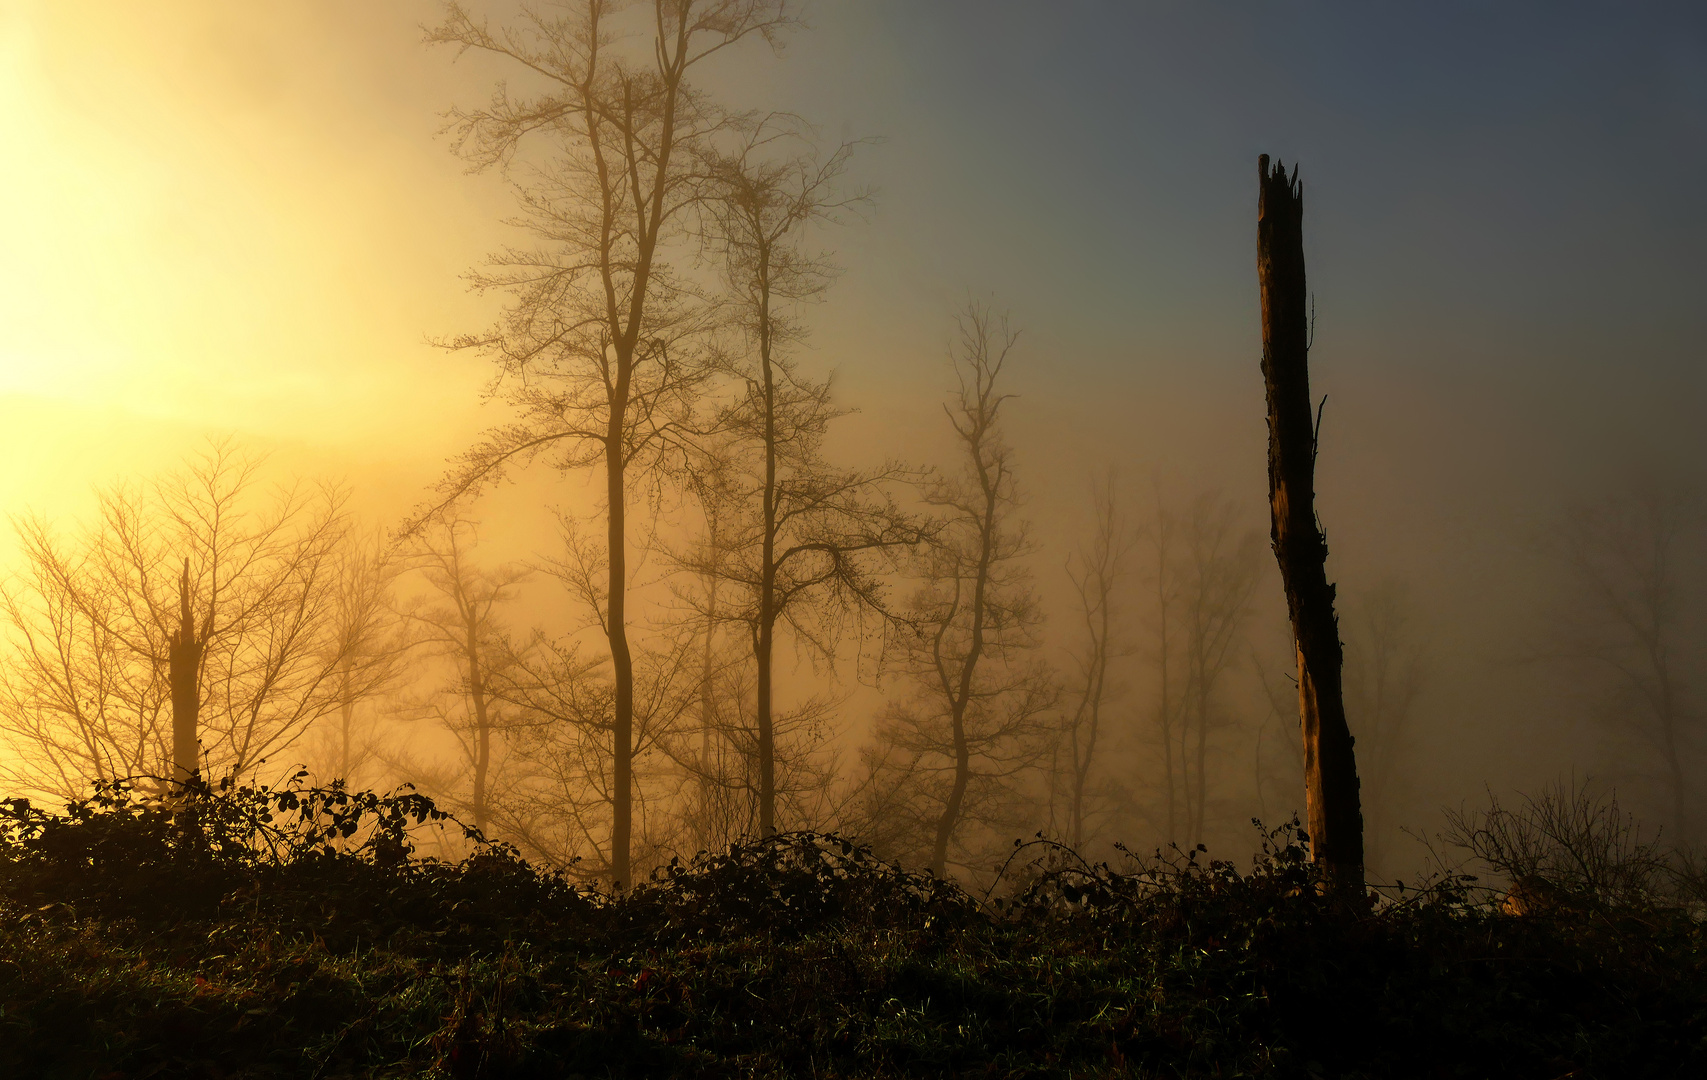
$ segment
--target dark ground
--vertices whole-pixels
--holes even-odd
[[[412,858],[408,838],[437,814],[418,795],[387,798],[332,789],[209,793],[173,813],[119,788],[51,817],[16,802],[0,805],[0,1078],[443,1076],[1140,1077],[1697,1077],[1707,1075],[1707,957],[1702,928],[1680,905],[1561,901],[1535,915],[1508,916],[1459,877],[1351,908],[1316,895],[1294,834],[1280,829],[1250,872],[1182,856],[1109,870],[1042,843],[1020,849],[995,903],[890,865],[840,838],[792,833],[672,867],[618,899],[538,871],[495,845],[456,865]]]

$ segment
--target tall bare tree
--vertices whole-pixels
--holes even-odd
[[[741,643],[727,640],[724,574],[730,528],[725,522],[739,501],[734,464],[729,454],[698,454],[692,466],[682,471],[688,492],[701,517],[700,527],[679,562],[693,570],[692,581],[678,587],[678,593],[698,616],[699,670],[697,690],[697,728],[673,754],[691,776],[695,790],[686,813],[694,850],[717,848],[754,831],[751,792],[744,772],[732,757],[728,733],[738,727],[750,687],[744,677]]]
[[[925,582],[913,601],[913,618],[920,631],[902,634],[901,666],[915,686],[913,694],[887,711],[881,733],[885,742],[910,756],[905,769],[931,789],[926,799],[936,807],[927,842],[931,868],[939,876],[946,872],[950,854],[968,821],[988,821],[1002,799],[1002,783],[1033,764],[1043,749],[1044,723],[1058,696],[1052,673],[1039,657],[1042,617],[1024,560],[1032,549],[1027,529],[1016,516],[1018,501],[1012,453],[1001,429],[1001,406],[1010,397],[998,385],[1017,338],[1004,319],[974,303],[959,318],[960,339],[952,357],[958,388],[945,408],[955,435],[961,467],[929,491],[926,498],[944,516],[944,529],[925,555]]]
[[[336,674],[337,710],[317,725],[317,738],[310,761],[317,772],[357,784],[378,757],[380,734],[372,708],[375,702],[401,682],[412,638],[397,606],[393,588],[406,563],[378,533],[362,537],[352,535],[338,555],[338,588],[334,605],[334,631],[328,644],[340,658]]]
[[[424,707],[456,739],[463,765],[457,770],[469,793],[467,806],[476,828],[487,830],[491,819],[491,783],[495,760],[494,742],[503,726],[490,688],[496,669],[504,664],[509,652],[498,617],[500,608],[515,598],[518,584],[529,574],[525,568],[504,566],[488,571],[480,568],[473,557],[478,535],[472,522],[453,518],[429,530],[409,562],[431,591],[403,608],[417,644],[432,649],[452,664],[456,676],[449,686],[429,696]]]
[[[1209,798],[1209,738],[1216,721],[1222,680],[1235,661],[1256,582],[1260,540],[1255,532],[1239,528],[1235,506],[1210,494],[1198,498],[1182,530],[1186,550],[1181,584],[1185,706],[1180,727],[1182,773],[1190,837],[1200,843],[1206,838]]]
[[[194,661],[194,732],[202,776],[247,774],[264,758],[288,749],[312,723],[337,708],[337,673],[344,660],[336,636],[339,556],[347,531],[342,492],[305,483],[262,489],[261,459],[245,455],[229,442],[215,442],[181,469],[142,485],[114,487],[100,493],[98,517],[69,541],[38,517],[18,524],[25,568],[0,599],[8,656],[0,671],[0,734],[12,748],[12,780],[24,787],[74,797],[92,780],[137,776],[169,778],[189,762],[174,752],[171,667]]]
[[[588,879],[612,880],[609,824],[615,799],[610,733],[614,722],[614,694],[605,656],[587,656],[573,636],[551,637],[537,631],[527,645],[512,652],[490,691],[507,708],[507,744],[514,768],[503,801],[493,808],[499,819],[498,833],[534,857]],[[633,760],[640,765],[632,795],[635,826],[632,862],[639,874],[678,851],[690,832],[679,819],[681,776],[666,768],[683,725],[698,704],[698,636],[679,631],[666,645],[639,653],[635,669]]]
[[[1146,532],[1154,559],[1154,653],[1158,698],[1155,727],[1164,778],[1161,793],[1167,804],[1157,823],[1165,823],[1168,841],[1201,842],[1206,839],[1211,791],[1213,733],[1227,725],[1224,682],[1237,661],[1257,578],[1260,541],[1256,533],[1241,527],[1237,506],[1214,492],[1200,493],[1183,513],[1168,503],[1158,488],[1154,518]]]
[[[547,455],[560,470],[602,466],[605,478],[607,586],[602,595],[614,693],[611,873],[620,884],[629,884],[634,746],[634,657],[629,638],[627,532],[631,470],[654,459],[687,397],[704,373],[688,344],[696,324],[688,286],[670,272],[668,248],[699,194],[696,151],[726,122],[723,113],[688,81],[690,72],[708,57],[755,35],[775,45],[793,22],[787,0],[651,0],[645,33],[649,47],[623,50],[618,4],[610,0],[573,0],[551,14],[527,8],[516,25],[495,30],[454,2],[426,40],[493,57],[540,89],[526,94],[500,82],[486,107],[450,113],[456,148],[475,168],[506,167],[516,183],[524,225],[538,241],[532,249],[506,249],[473,279],[477,288],[508,292],[512,299],[497,327],[450,343],[489,354],[498,367],[498,387],[521,417],[471,450],[446,482],[447,499],[476,488],[512,464]],[[516,165],[518,152],[543,142],[543,158],[525,170]]]
[[[1334,587],[1326,578],[1327,545],[1314,511],[1314,470],[1317,446],[1308,370],[1309,331],[1302,226],[1302,190],[1295,176],[1259,157],[1258,266],[1263,342],[1262,368],[1267,396],[1272,547],[1281,572],[1297,651],[1299,701],[1305,766],[1306,806],[1313,859],[1331,890],[1363,895],[1363,827],[1353,741],[1345,716],[1342,686],[1343,653],[1334,607]]]
[[[1164,502],[1161,486],[1158,482],[1155,486],[1153,518],[1144,533],[1153,557],[1150,571],[1155,597],[1154,614],[1155,667],[1157,674],[1157,697],[1154,723],[1161,751],[1164,777],[1163,793],[1166,806],[1161,822],[1168,842],[1180,840],[1178,812],[1180,803],[1178,777],[1175,758],[1175,732],[1179,722],[1177,688],[1173,677],[1175,664],[1172,652],[1175,631],[1173,623],[1177,582],[1173,571],[1177,528],[1173,514]]]
[[[833,660],[840,629],[863,613],[885,614],[881,573],[884,555],[920,544],[926,530],[898,506],[888,487],[917,479],[913,472],[894,462],[863,470],[842,469],[827,461],[822,444],[832,422],[847,411],[834,403],[831,380],[808,377],[791,353],[804,334],[790,307],[821,296],[834,271],[826,259],[803,254],[803,232],[859,201],[836,193],[851,147],[845,144],[821,162],[810,149],[795,150],[805,140],[793,120],[772,117],[753,125],[737,148],[709,161],[706,239],[720,257],[742,346],[730,365],[741,389],[719,426],[727,437],[710,447],[728,504],[714,509],[723,531],[715,547],[700,546],[710,561],[687,561],[700,575],[713,575],[734,586],[718,618],[740,623],[749,633],[754,667],[758,829],[764,835],[777,828],[777,718],[774,670],[779,625],[823,660]]]
[[[1117,610],[1119,595],[1131,571],[1138,540],[1120,503],[1115,472],[1110,469],[1093,492],[1094,521],[1091,535],[1067,563],[1067,574],[1073,588],[1082,636],[1073,655],[1072,711],[1065,715],[1059,750],[1067,751],[1065,838],[1076,849],[1085,844],[1087,813],[1092,795],[1092,777],[1104,739],[1102,711],[1125,691],[1118,681],[1110,682],[1110,666],[1129,654]]]
[[[749,472],[742,467],[742,455],[728,443],[712,443],[683,471],[702,517],[701,529],[688,547],[675,553],[676,564],[693,572],[676,593],[695,615],[691,622],[698,636],[699,662],[695,728],[681,727],[668,753],[693,787],[688,803],[681,806],[683,848],[704,851],[759,833],[760,808],[759,731],[755,689],[755,637],[750,616],[751,573],[736,568],[736,545],[751,545],[753,511]],[[820,753],[836,697],[820,691],[786,709],[770,712],[772,799],[777,812],[804,828],[830,825],[821,805],[834,771]]]
[[[559,580],[584,616],[585,624],[557,634],[538,628],[503,651],[487,671],[486,695],[503,706],[507,770],[503,798],[491,804],[495,832],[536,858],[590,880],[614,881],[611,821],[615,811],[615,688],[607,655],[584,648],[587,629],[604,635],[606,610],[599,600],[606,579],[602,545],[585,534],[577,517],[560,512],[562,555],[538,558],[532,569]],[[666,804],[682,778],[669,767],[683,721],[698,700],[698,639],[690,626],[666,625],[656,628],[647,647],[636,651],[634,669],[631,809],[634,823],[630,861],[638,874],[672,845],[680,832]]]

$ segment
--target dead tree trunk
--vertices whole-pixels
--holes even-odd
[[[1308,827],[1313,859],[1332,890],[1363,890],[1362,816],[1353,745],[1345,715],[1341,681],[1343,656],[1334,609],[1335,590],[1325,575],[1326,543],[1313,511],[1313,479],[1316,447],[1308,375],[1309,336],[1306,281],[1302,242],[1302,195],[1295,168],[1290,179],[1281,165],[1271,171],[1267,155],[1259,157],[1258,263],[1263,337],[1262,367],[1267,391],[1272,545],[1282,576],[1297,652]]]
[[[199,769],[198,721],[199,713],[199,666],[203,647],[196,635],[189,590],[189,562],[186,558],[180,583],[180,628],[169,642],[168,661],[173,723],[173,781],[181,787],[196,777]]]

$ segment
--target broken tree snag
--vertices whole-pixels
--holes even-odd
[[[1334,589],[1324,573],[1327,548],[1313,509],[1315,441],[1307,357],[1309,342],[1306,278],[1302,242],[1302,196],[1295,163],[1290,179],[1280,164],[1271,171],[1267,154],[1259,158],[1258,258],[1263,342],[1262,368],[1267,391],[1272,545],[1281,573],[1296,645],[1309,837],[1314,861],[1330,889],[1363,891],[1363,844],[1359,786],[1342,693],[1342,651],[1334,608]]]
[[[180,626],[169,642],[169,678],[172,702],[173,736],[173,781],[180,786],[189,783],[198,774],[199,764],[198,722],[199,710],[199,667],[203,646],[197,639],[190,603],[189,576],[189,560],[186,558],[180,583]]]

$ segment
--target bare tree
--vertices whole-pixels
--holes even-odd
[[[564,868],[585,879],[613,879],[609,824],[615,803],[614,766],[610,735],[614,722],[614,695],[605,657],[586,656],[572,636],[553,638],[537,631],[526,647],[513,651],[491,691],[508,708],[507,739],[514,766],[505,798],[496,806],[501,834],[533,857]],[[680,780],[664,768],[683,723],[698,703],[698,637],[680,632],[665,647],[648,649],[636,658],[633,760],[647,767],[636,772],[650,782],[633,786],[635,829],[632,862],[639,874],[679,849],[685,831],[676,812],[680,806]]]
[[[1137,541],[1119,501],[1114,470],[1110,469],[1093,492],[1094,521],[1092,535],[1067,562],[1067,575],[1073,587],[1082,636],[1073,656],[1074,676],[1072,712],[1065,715],[1057,752],[1067,751],[1066,840],[1077,850],[1086,841],[1086,819],[1092,794],[1092,776],[1103,741],[1103,709],[1120,697],[1125,687],[1109,681],[1110,665],[1129,654],[1117,614],[1117,597],[1129,575]]]
[[[739,453],[697,454],[684,473],[703,521],[690,545],[672,552],[674,566],[692,571],[673,582],[676,598],[692,615],[677,625],[695,635],[699,673],[695,684],[694,723],[682,723],[662,747],[686,782],[685,801],[679,806],[681,850],[708,850],[760,833],[759,731],[754,656],[756,638],[750,618],[750,576],[736,566],[735,541],[750,538],[750,491],[740,482]],[[772,805],[798,827],[828,827],[820,803],[835,772],[822,757],[828,722],[838,699],[828,692],[816,692],[791,707],[771,710]]]
[[[1155,599],[1155,666],[1157,674],[1157,699],[1154,723],[1162,757],[1166,808],[1163,817],[1168,843],[1180,839],[1178,812],[1180,804],[1178,774],[1175,757],[1175,733],[1179,719],[1179,703],[1173,678],[1175,663],[1171,651],[1174,638],[1173,617],[1177,582],[1172,571],[1176,540],[1176,523],[1163,498],[1161,487],[1159,483],[1155,484],[1153,518],[1145,533],[1153,558],[1151,573]]]
[[[1254,531],[1240,528],[1237,506],[1213,492],[1200,493],[1183,515],[1168,505],[1158,489],[1155,516],[1146,534],[1154,557],[1154,652],[1159,698],[1154,726],[1165,780],[1162,793],[1168,804],[1159,819],[1166,822],[1168,841],[1202,842],[1206,837],[1211,796],[1212,735],[1228,725],[1223,683],[1237,660],[1257,578],[1260,540]]]
[[[338,588],[334,605],[334,630],[328,646],[340,657],[336,673],[337,710],[316,726],[317,743],[312,761],[318,772],[358,785],[366,770],[378,760],[380,736],[371,708],[374,702],[400,683],[412,639],[395,601],[394,586],[405,563],[379,533],[360,538],[352,536],[339,554]]]
[[[1044,718],[1058,700],[1053,675],[1038,657],[1042,617],[1023,559],[1032,549],[1027,530],[1015,517],[1018,501],[1011,451],[1001,432],[1000,409],[1009,396],[997,387],[1016,338],[1003,318],[973,304],[959,317],[960,342],[952,357],[959,387],[946,409],[962,457],[958,474],[935,485],[926,497],[944,516],[944,530],[925,555],[924,584],[912,602],[917,632],[903,633],[900,666],[915,686],[912,696],[887,710],[881,732],[883,741],[902,752],[902,769],[930,789],[924,800],[936,807],[929,839],[930,868],[942,876],[968,822],[990,823],[1002,808],[1004,783],[1034,763],[1043,749]]]
[[[1576,589],[1551,628],[1559,649],[1581,675],[1596,671],[1606,681],[1598,712],[1607,725],[1647,746],[1666,805],[1663,812],[1683,841],[1694,840],[1698,810],[1693,782],[1707,719],[1692,672],[1699,671],[1704,656],[1699,597],[1689,591],[1700,584],[1704,532],[1700,495],[1690,484],[1639,475],[1618,494],[1571,510],[1560,533],[1560,549]]]
[[[481,570],[472,558],[478,535],[472,522],[453,518],[429,530],[410,563],[432,592],[403,608],[418,644],[433,650],[454,665],[454,682],[428,697],[421,710],[437,719],[456,740],[461,755],[460,780],[468,786],[467,808],[477,829],[486,830],[492,817],[491,781],[495,763],[493,742],[504,725],[492,697],[491,682],[509,653],[497,615],[500,608],[514,598],[518,584],[528,575],[528,569],[505,565],[490,571]]]
[[[726,118],[687,78],[699,62],[752,35],[776,44],[792,21],[786,0],[652,0],[649,48],[623,52],[612,0],[576,0],[552,16],[526,8],[518,25],[495,31],[453,2],[427,41],[489,54],[543,88],[535,95],[517,94],[500,82],[487,106],[450,114],[456,149],[476,168],[503,166],[516,179],[524,226],[537,238],[538,247],[503,251],[473,280],[477,288],[507,291],[512,299],[496,328],[449,343],[488,354],[497,364],[497,387],[521,417],[471,450],[445,483],[447,501],[496,477],[508,465],[547,455],[559,469],[604,468],[607,584],[601,595],[614,690],[611,870],[616,882],[629,884],[634,746],[634,658],[629,639],[627,533],[631,470],[654,461],[692,390],[705,373],[688,344],[697,326],[687,285],[671,273],[666,250],[698,194],[697,151]],[[546,143],[546,159],[525,170],[514,164],[525,144]]]
[[[739,148],[711,160],[706,239],[721,258],[734,316],[744,346],[730,366],[742,390],[719,424],[727,436],[701,456],[722,459],[710,467],[724,480],[717,494],[726,504],[712,509],[722,530],[715,545],[701,545],[684,563],[733,586],[714,618],[739,623],[750,635],[755,672],[755,739],[759,832],[765,835],[777,829],[777,725],[773,669],[779,625],[821,660],[832,661],[841,629],[864,612],[885,615],[881,572],[886,554],[921,543],[926,531],[896,504],[888,486],[917,479],[913,472],[893,462],[860,471],[835,467],[821,448],[830,424],[847,411],[834,404],[831,381],[811,379],[789,353],[804,334],[787,307],[820,296],[833,273],[826,260],[802,254],[803,231],[858,200],[838,197],[835,187],[852,148],[844,144],[824,162],[789,147],[804,140],[792,121],[773,117],[751,127]],[[807,713],[823,710],[822,698],[806,704]]]
[[[515,759],[515,783],[496,810],[503,818],[502,835],[536,860],[584,872],[590,878],[608,878],[612,870],[609,848],[611,806],[614,796],[611,781],[611,739],[613,694],[604,657],[585,657],[574,643],[537,634],[527,648],[513,652],[492,692],[513,714],[507,729],[509,747]]]
[[[591,879],[615,880],[611,822],[616,810],[615,691],[607,656],[587,653],[581,635],[590,628],[604,636],[606,609],[599,601],[606,579],[602,547],[584,534],[576,518],[559,513],[563,554],[538,560],[533,569],[558,579],[585,615],[586,624],[557,636],[536,628],[527,640],[507,647],[500,666],[488,673],[487,694],[505,708],[504,732],[509,765],[503,798],[491,805],[497,833],[537,858]],[[635,655],[632,756],[636,781],[629,791],[634,823],[630,864],[642,868],[672,846],[680,831],[671,814],[655,812],[672,808],[680,779],[667,767],[684,719],[698,700],[698,638],[689,626],[664,627]]]
[[[676,565],[693,570],[687,583],[677,588],[677,597],[695,614],[690,622],[698,636],[699,666],[695,727],[683,726],[665,750],[688,779],[692,792],[681,810],[683,848],[698,850],[716,848],[759,832],[760,779],[754,655],[755,641],[750,615],[751,575],[736,568],[735,542],[751,540],[751,528],[735,526],[754,517],[739,453],[713,445],[714,452],[696,455],[684,473],[704,521],[692,546],[675,554]],[[828,827],[823,799],[835,773],[820,753],[837,698],[821,691],[771,715],[773,799],[778,813],[801,827]]]
[[[1317,445],[1308,372],[1309,335],[1302,230],[1302,193],[1295,176],[1259,156],[1258,265],[1263,347],[1262,364],[1268,406],[1271,542],[1281,574],[1297,651],[1299,699],[1305,765],[1306,807],[1313,859],[1331,890],[1363,896],[1363,829],[1353,741],[1345,716],[1341,679],[1343,656],[1334,607],[1334,587],[1326,578],[1327,543],[1314,513],[1314,470]]]
[[[75,797],[93,780],[135,776],[169,777],[184,765],[173,751],[171,672],[173,650],[196,663],[194,709],[201,774],[241,775],[292,745],[313,722],[337,708],[337,673],[344,659],[336,638],[339,556],[346,533],[343,493],[333,488],[299,484],[261,490],[261,460],[216,441],[183,468],[144,485],[115,487],[100,493],[98,517],[73,540],[64,540],[41,518],[18,522],[25,569],[0,598],[9,656],[0,673],[0,731],[13,751],[11,781],[28,788]]]
[[[1185,671],[1182,721],[1179,727],[1183,788],[1190,839],[1205,840],[1209,799],[1209,736],[1218,719],[1219,695],[1223,678],[1234,663],[1257,580],[1260,541],[1256,532],[1238,527],[1236,506],[1209,493],[1197,499],[1182,531],[1186,550],[1180,589]]]
[[[1646,905],[1652,902],[1674,875],[1656,835],[1644,837],[1639,822],[1620,807],[1616,794],[1587,779],[1573,779],[1568,784],[1561,780],[1545,786],[1538,795],[1518,794],[1519,804],[1509,809],[1490,790],[1486,808],[1448,810],[1446,829],[1437,840],[1469,855],[1512,885],[1501,907],[1509,915],[1539,914],[1553,907],[1589,904]],[[1456,869],[1436,855],[1436,862],[1449,871]]]
[[[697,615],[700,669],[697,684],[697,730],[683,732],[671,755],[691,778],[694,790],[684,811],[688,843],[696,850],[714,849],[755,831],[756,812],[749,772],[733,750],[731,734],[742,726],[742,714],[750,709],[751,681],[742,662],[745,651],[739,641],[729,642],[724,577],[731,528],[725,523],[740,502],[732,455],[701,452],[682,473],[688,493],[701,516],[701,526],[686,552],[677,552],[678,564],[692,569],[691,582],[676,586],[678,598]]]

